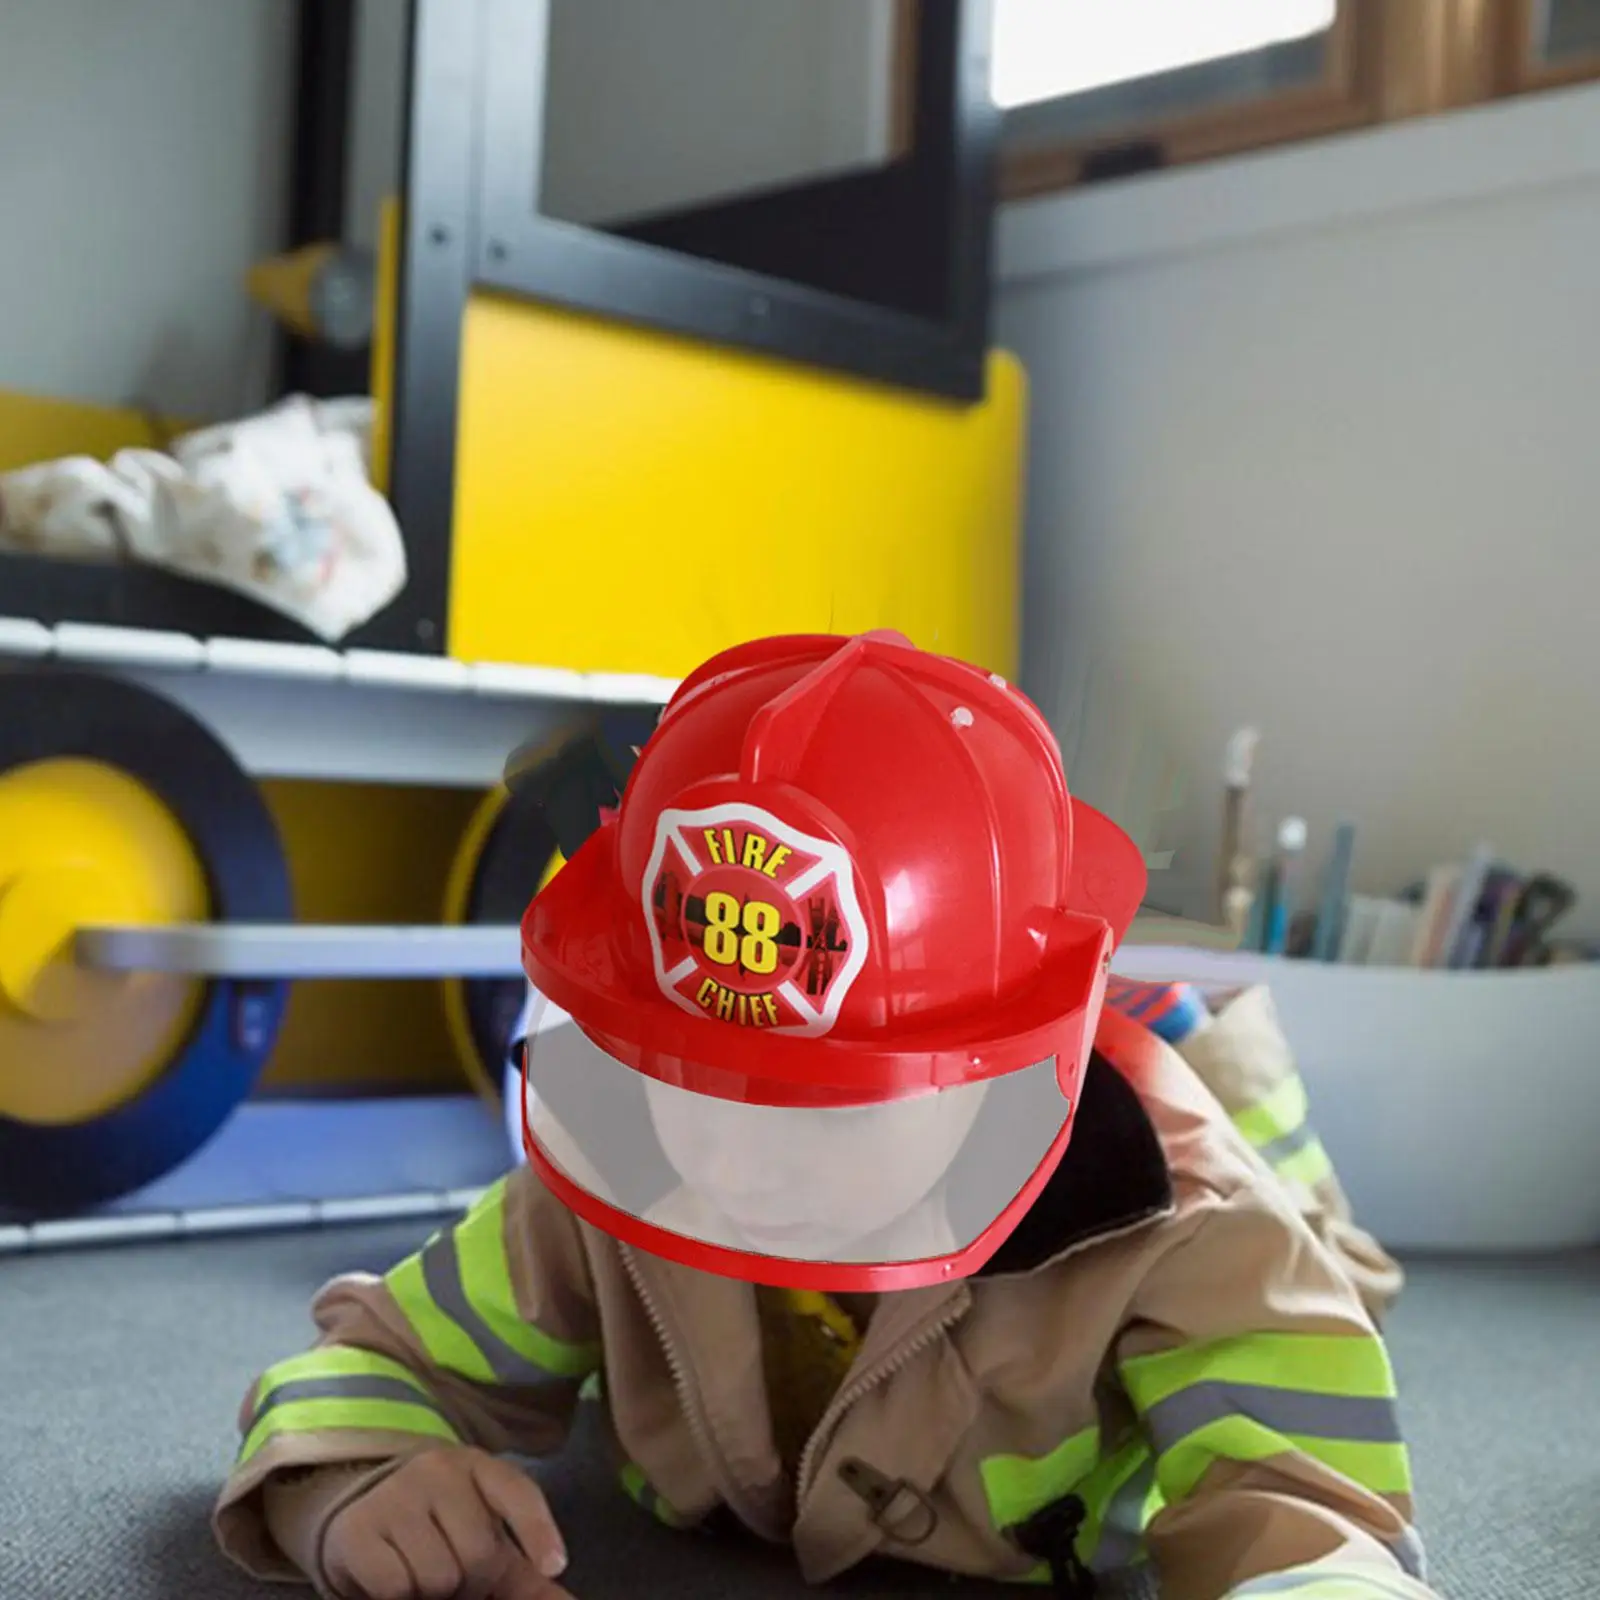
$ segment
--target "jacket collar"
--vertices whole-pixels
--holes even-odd
[[[1068,1148],[1054,1174],[1022,1220],[976,1277],[980,1280],[1031,1273],[1075,1251],[1170,1211],[1174,1201],[1172,1180],[1162,1143],[1135,1089],[1108,1058],[1096,1050],[1090,1058]]]

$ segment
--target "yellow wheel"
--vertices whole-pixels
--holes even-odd
[[[499,788],[487,794],[469,823],[447,884],[444,922],[453,925],[518,924],[532,899],[563,865],[563,859],[541,809],[533,797]],[[446,1021],[460,1065],[475,1090],[492,1105],[501,1103],[505,1055],[527,989],[522,979],[449,979],[443,984]]]
[[[0,677],[0,1205],[35,1215],[69,1212],[104,1202],[154,1181],[199,1149],[253,1087],[281,1020],[285,986],[202,982],[155,973],[90,970],[74,957],[77,932],[93,925],[158,926],[214,920],[283,920],[291,914],[287,873],[272,820],[253,784],[209,731],[163,697],[116,679],[78,672],[30,671]]]
[[[203,984],[158,974],[97,972],[82,968],[73,957],[75,931],[96,924],[156,925],[207,920],[211,911],[204,871],[177,819],[152,792],[122,771],[84,758],[54,758],[28,764],[0,776],[0,1113],[39,1124],[72,1125],[105,1115],[132,1100],[158,1077],[189,1033],[203,1001]]]
[[[444,921],[459,925],[520,924],[530,902],[597,825],[603,807],[615,805],[639,747],[649,736],[660,714],[655,708],[599,708],[575,724],[545,732],[513,755],[507,769],[507,783],[487,794],[466,831],[447,886]],[[524,980],[449,980],[444,984],[447,1021],[462,1067],[477,1092],[493,1105],[502,1102],[508,1046],[527,993]]]

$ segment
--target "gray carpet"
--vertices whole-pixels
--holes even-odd
[[[209,1541],[207,1511],[229,1460],[235,1407],[250,1373],[306,1342],[308,1296],[337,1269],[386,1266],[427,1231],[411,1225],[0,1259],[0,1596],[5,1600],[249,1600],[267,1593],[223,1565]],[[1417,1263],[1391,1333],[1404,1394],[1435,1581],[1446,1600],[1596,1600],[1600,1586],[1600,1253],[1526,1263]],[[657,1529],[609,1484],[588,1440],[559,1466],[541,1472],[575,1555],[569,1584],[578,1600],[804,1594],[778,1553],[708,1544]],[[930,1576],[879,1568],[843,1586],[860,1594],[949,1596],[951,1585]]]

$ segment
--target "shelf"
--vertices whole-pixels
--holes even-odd
[[[581,673],[564,669],[499,663],[465,663],[448,658],[226,638],[200,638],[180,633],[68,623],[51,627],[26,618],[0,617],[0,657],[141,669],[202,672],[248,678],[384,688],[431,693],[590,704],[665,704],[676,686],[676,680],[635,674]]]
[[[466,1209],[480,1191],[511,1169],[513,1158],[501,1116],[472,1095],[444,1095],[336,1100],[260,1100],[241,1107],[211,1142],[182,1166],[142,1191],[83,1216],[33,1223],[0,1210],[0,1261],[8,1254],[287,1229],[449,1217]]]
[[[181,704],[209,726],[253,777],[486,788],[499,781],[507,753],[585,707],[600,705],[664,705],[676,688],[675,679],[498,663],[468,663],[442,658],[226,638],[203,639],[180,633],[71,624],[49,627],[29,619],[0,617],[0,672],[51,662],[115,671]]]

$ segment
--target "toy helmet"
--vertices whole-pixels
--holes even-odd
[[[616,807],[528,908],[522,927],[525,971],[549,1012],[526,1036],[524,1137],[530,1164],[574,1213],[626,1243],[698,1269],[778,1286],[839,1291],[901,1289],[967,1276],[982,1267],[1025,1214],[1066,1151],[1112,954],[1145,890],[1138,848],[1104,816],[1070,799],[1057,743],[1031,702],[1000,678],[886,633],[759,640],[721,653],[683,681],[639,755]]]

